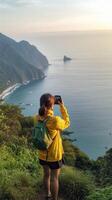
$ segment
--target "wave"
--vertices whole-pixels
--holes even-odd
[[[6,98],[5,97],[9,95],[22,85],[21,83],[17,83],[13,85],[4,90],[0,95],[0,99],[2,100]]]

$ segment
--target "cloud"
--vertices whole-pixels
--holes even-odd
[[[89,1],[87,0],[55,0],[57,1],[53,0],[0,0],[0,7],[10,7],[25,6],[30,6],[37,5],[48,6],[52,7],[53,6],[60,6],[71,5],[72,7],[72,4],[78,4],[83,1]]]
[[[6,8],[9,7],[14,7],[23,6],[27,6],[39,4],[41,3],[41,0],[0,0],[0,7]]]
[[[20,32],[29,32],[29,31],[33,32],[44,31],[67,30],[77,30],[82,29],[80,30],[91,29],[100,28],[104,29],[108,27],[112,28],[112,0],[56,0],[0,0],[0,28],[2,32],[10,32],[15,30],[19,33]]]

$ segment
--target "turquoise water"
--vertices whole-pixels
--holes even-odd
[[[60,94],[62,97],[69,111],[70,116],[71,120],[71,125],[70,130],[75,132],[70,136],[78,140],[75,143],[92,158],[95,159],[99,156],[103,155],[108,148],[112,147],[112,79],[112,32],[84,32],[82,33],[78,32],[76,33],[67,33],[44,35],[40,36],[38,35],[26,38],[31,42],[37,46],[48,58],[51,64],[46,72],[47,77],[43,80],[34,82],[26,86],[22,86],[13,93],[6,98],[6,101],[10,103],[19,104],[23,109],[23,113],[26,115],[31,115],[37,112],[39,105],[39,99],[41,95],[46,92],[49,92],[53,94]],[[65,54],[73,58],[73,60],[64,64],[62,59]],[[54,113],[59,114],[58,106],[57,105]],[[33,104],[31,105],[24,105],[26,104]]]

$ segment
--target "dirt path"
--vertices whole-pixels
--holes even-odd
[[[37,200],[45,200],[44,196],[45,195],[41,193],[39,194],[38,195]],[[60,197],[58,199],[59,200],[65,200]]]

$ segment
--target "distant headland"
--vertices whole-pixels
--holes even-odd
[[[0,34],[0,98],[3,98],[8,94],[13,91],[22,84],[27,83],[27,85],[30,81],[42,79],[46,76],[45,75],[44,70],[48,67],[49,63],[47,59],[35,46],[24,40],[17,42],[14,40],[1,33]]]

